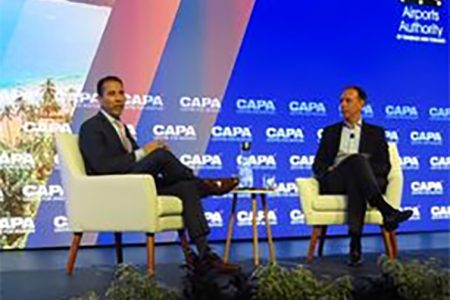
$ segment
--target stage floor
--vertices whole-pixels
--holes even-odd
[[[74,276],[65,276],[64,269],[68,253],[68,249],[51,250],[9,251],[0,253],[0,299],[67,299],[73,296],[81,295],[90,290],[103,294],[112,278],[115,260],[114,249],[109,247],[81,249],[78,256]],[[364,264],[358,268],[348,268],[345,263],[348,246],[348,239],[340,237],[328,238],[325,244],[324,256],[316,259],[309,267],[316,274],[334,277],[346,274],[357,276],[378,275],[377,259],[385,249],[380,235],[368,236],[363,238]],[[403,234],[398,236],[400,255],[400,260],[407,261],[414,258],[423,259],[434,257],[442,261],[444,267],[449,268],[450,248],[450,232],[441,232],[437,233]],[[181,266],[182,262],[182,254],[178,245],[159,245],[156,250],[157,278],[160,283],[177,291],[181,291],[183,285],[182,281],[186,272]],[[305,263],[305,258],[309,241],[305,239],[275,241],[275,251],[278,263],[283,266],[290,267]],[[237,242],[232,245],[230,260],[243,264],[244,273],[252,272],[252,242]],[[143,268],[146,261],[144,246],[132,246],[124,248],[124,261]],[[268,253],[267,245],[263,241],[261,247],[262,264],[267,263]],[[212,244],[219,254],[223,253],[223,244]]]

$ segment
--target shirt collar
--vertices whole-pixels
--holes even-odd
[[[361,128],[362,126],[362,117],[356,122],[356,126],[353,128],[352,128],[348,122],[344,121],[344,126],[347,128],[351,129],[357,128]]]
[[[103,115],[108,119],[108,121],[114,124],[115,123],[121,123],[120,119],[115,118],[108,113],[103,109],[100,110]]]

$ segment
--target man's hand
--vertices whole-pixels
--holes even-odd
[[[166,150],[170,149],[169,148],[165,141],[161,140],[156,140],[152,141],[143,147],[147,154],[152,152],[156,150],[161,148]]]

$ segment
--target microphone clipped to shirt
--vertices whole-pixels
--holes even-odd
[[[351,135],[349,136],[351,140],[352,139],[355,138],[355,134],[353,132],[349,134]]]

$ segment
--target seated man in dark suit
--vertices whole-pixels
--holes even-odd
[[[143,147],[139,147],[125,125],[119,120],[126,101],[122,79],[114,76],[108,76],[100,80],[97,85],[98,98],[102,109],[94,116],[83,123],[79,132],[79,144],[88,175],[143,173],[153,175],[156,183],[158,194],[178,196],[183,202],[183,218],[190,238],[195,243],[198,250],[198,257],[192,250],[184,248],[187,255],[187,262],[203,269],[212,267],[224,272],[237,270],[240,266],[226,263],[208,247],[207,236],[210,232],[200,199],[210,195],[220,195],[228,192],[238,185],[238,179],[233,178],[217,179],[201,179],[195,176],[192,171],[180,162],[168,149],[167,145],[162,141],[158,140],[152,141]]]
[[[387,177],[391,167],[389,159],[388,146],[385,137],[385,132],[383,128],[363,122],[361,112],[366,100],[366,94],[360,87],[350,86],[344,90],[341,96],[340,103],[344,121],[324,128],[320,144],[313,165],[313,172],[319,183],[321,194],[346,194],[348,199],[348,217],[349,233],[351,238],[350,245],[350,265],[355,266],[361,264],[362,259],[361,252],[361,238],[367,204],[377,208],[383,216],[384,226],[387,230],[393,230],[397,228],[399,223],[409,219],[413,212],[409,210],[402,212],[390,206],[383,197],[387,186]]]

